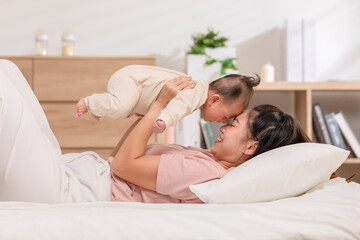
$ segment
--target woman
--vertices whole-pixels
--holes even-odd
[[[233,168],[248,160],[253,156],[276,147],[309,140],[294,122],[292,118],[273,107],[262,107],[242,113],[230,124],[222,127],[220,137],[210,152],[194,148],[186,148],[178,146],[153,145],[146,148],[146,144],[152,132],[152,125],[159,113],[175,95],[178,91],[192,87],[194,82],[186,82],[179,80],[172,81],[165,86],[147,114],[135,125],[126,138],[121,140],[114,152],[114,158],[111,164],[111,172],[108,163],[92,152],[62,155],[58,143],[51,130],[41,107],[18,68],[11,62],[4,60],[0,61],[0,201],[25,201],[51,203],[62,202],[100,201],[111,200],[110,184],[112,188],[112,200],[151,202],[202,202],[188,190],[188,185],[220,178]]]
[[[188,186],[220,178],[232,169],[259,154],[275,148],[291,144],[310,141],[306,135],[292,117],[272,105],[260,105],[251,110],[245,111],[234,119],[231,123],[220,128],[221,133],[210,152],[197,148],[190,147],[186,148],[178,145],[153,145],[147,146],[146,144],[152,132],[151,128],[152,123],[169,100],[159,98],[152,106],[144,118],[135,123],[136,127],[132,129],[128,136],[118,144],[117,149],[113,153],[114,158],[110,159],[112,174],[112,199],[116,201],[129,201],[157,203],[161,202],[184,203],[201,203],[200,199],[189,190]]]

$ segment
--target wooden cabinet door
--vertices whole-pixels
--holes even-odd
[[[112,74],[116,72],[119,69],[128,65],[136,64],[149,65],[155,65],[155,58],[151,57],[137,58],[132,57],[114,58],[72,58],[38,58],[34,60],[34,91],[39,101],[77,101],[81,98],[96,93],[101,93],[106,91],[107,83]]]

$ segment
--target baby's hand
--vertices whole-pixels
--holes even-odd
[[[166,125],[164,121],[160,119],[158,119],[153,126],[153,132],[157,134],[161,133],[166,129]]]

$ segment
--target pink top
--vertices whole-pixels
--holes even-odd
[[[178,145],[151,144],[146,147],[145,155],[161,155],[158,170],[156,191],[148,190],[123,180],[112,173],[112,181],[111,188],[113,201],[156,203],[203,203],[195,194],[190,191],[189,185],[198,184],[215,179],[219,179],[233,168],[227,170],[218,164],[216,159],[206,150],[193,147],[185,147]]]

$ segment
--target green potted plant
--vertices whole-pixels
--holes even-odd
[[[227,47],[226,45],[228,38],[224,36],[220,36],[220,33],[209,27],[206,33],[197,33],[192,36],[193,43],[190,47],[190,49],[187,53],[187,60],[188,74],[196,78],[201,78],[208,81],[213,80],[218,77],[229,73],[237,72],[237,68],[235,64],[236,56],[236,49]]]
[[[193,41],[193,45],[192,45],[188,54],[199,54],[206,55],[205,50],[205,48],[212,48],[225,47],[228,40],[228,38],[221,36],[219,36],[219,32],[215,32],[212,28],[208,28],[208,32],[206,33],[198,33],[193,35],[192,37]]]

